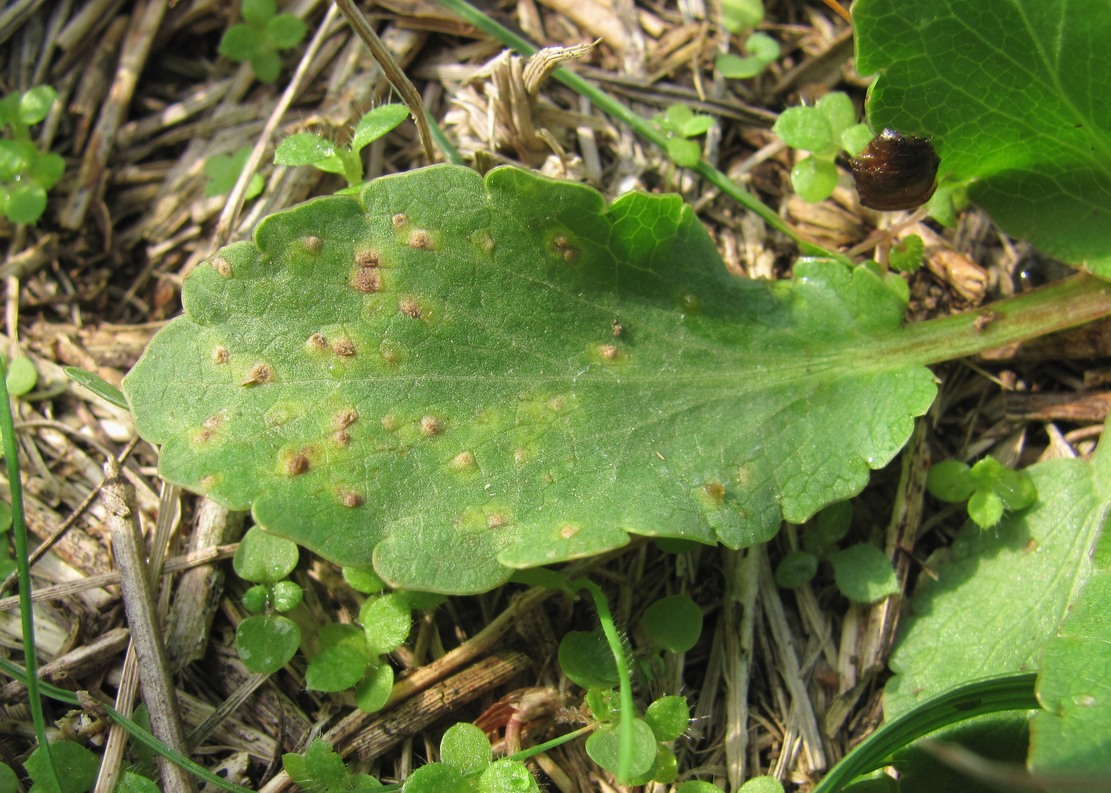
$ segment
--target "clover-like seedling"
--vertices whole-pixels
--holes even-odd
[[[722,20],[723,25],[732,33],[737,33],[755,28],[765,18],[765,12],[763,0],[722,0],[721,4]]]
[[[243,0],[240,11],[245,22],[230,27],[224,34],[219,45],[219,54],[237,62],[249,62],[258,80],[267,84],[272,83],[278,78],[281,68],[280,52],[296,47],[308,32],[305,23],[295,15],[287,13],[278,14],[275,0]]]
[[[793,107],[783,111],[772,129],[790,148],[808,151],[811,155],[797,161],[791,170],[791,181],[796,193],[806,201],[815,202],[824,200],[830,196],[838,183],[839,175],[835,160],[839,152],[843,150],[854,156],[864,149],[873,136],[866,125],[856,123],[856,111],[850,98],[842,92],[830,92],[822,97],[812,106]]]
[[[17,224],[29,224],[37,222],[45,210],[47,191],[56,184],[63,174],[65,164],[61,155],[40,151],[31,138],[29,128],[45,119],[57,97],[55,90],[47,85],[40,85],[23,92],[16,92],[6,95],[0,102],[0,129],[6,129],[6,137],[0,139],[0,214]]]
[[[308,793],[373,793],[388,789],[375,778],[363,773],[352,772],[331,745],[318,737],[308,745],[303,753],[287,753],[282,756],[283,768],[295,784]]]
[[[445,732],[440,745],[440,761],[426,764],[412,773],[406,780],[401,793],[538,793],[540,789],[535,779],[521,760],[510,757],[493,760],[489,739],[479,727],[466,723],[456,723]]]
[[[243,606],[253,614],[241,622],[236,633],[237,650],[245,666],[253,672],[264,674],[276,672],[292,658],[300,645],[301,633],[297,624],[282,614],[300,604],[304,593],[299,585],[286,579],[298,563],[299,549],[295,543],[266,533],[253,526],[240,543],[233,560],[234,571],[242,578],[255,584],[243,596]]]
[[[770,64],[779,58],[781,51],[778,42],[769,35],[757,32],[749,35],[742,48],[745,55],[741,56],[730,52],[719,54],[715,60],[715,69],[726,78],[735,79],[748,79],[760,74]]]
[[[967,502],[967,508],[970,519],[982,529],[991,528],[998,524],[1006,510],[1018,511],[1029,506],[1037,499],[1037,490],[1026,472],[1009,469],[993,457],[987,456],[971,466],[959,460],[948,460],[933,465],[927,477],[927,490],[940,500],[952,503]]]
[[[416,592],[394,592],[373,597],[363,603],[358,618],[359,625],[335,624],[323,626],[317,637],[319,649],[308,665],[305,680],[307,688],[328,692],[338,691],[353,687],[357,706],[367,712],[379,711],[386,703],[393,688],[394,672],[383,656],[397,649],[406,639],[411,629],[413,609],[430,609],[443,600],[440,596]],[[372,571],[345,567],[344,576],[353,587],[363,592],[379,592],[384,585]]]
[[[363,182],[363,166],[361,152],[366,146],[394,129],[404,121],[410,112],[404,105],[391,103],[379,106],[364,114],[357,124],[348,147],[338,145],[314,133],[297,133],[281,141],[275,152],[274,164],[290,166],[309,165],[323,171],[342,175],[348,183],[348,188],[358,188]]]
[[[847,501],[829,506],[820,512],[811,526],[807,527],[803,536],[803,549],[791,551],[778,564],[775,573],[776,584],[784,588],[795,588],[805,585],[817,574],[820,560],[828,562],[833,568],[835,584],[840,592],[851,601],[858,603],[872,603],[899,592],[899,584],[891,563],[881,550],[867,543],[859,543],[840,549],[837,544],[848,532],[852,517],[851,504]]]
[[[701,148],[698,143],[690,139],[704,134],[713,126],[714,118],[708,115],[696,114],[686,105],[676,104],[668,107],[665,113],[659,114],[654,119],[657,126],[667,134],[667,151],[670,158],[681,167],[690,168],[696,166],[701,156]]]
[[[211,156],[205,163],[204,169],[206,175],[205,196],[210,198],[230,192],[239,178],[252,150],[252,146],[244,146],[231,153]],[[264,188],[265,182],[261,174],[253,173],[250,178],[244,198],[249,200],[258,196]]]

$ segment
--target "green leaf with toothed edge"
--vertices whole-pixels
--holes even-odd
[[[596,190],[505,167],[482,176],[458,166],[437,166],[370,182],[361,195],[320,198],[263,220],[253,241],[228,245],[186,278],[182,296],[185,314],[161,330],[123,384],[140,434],[161,446],[161,475],[234,509],[251,509],[257,523],[346,566],[368,565],[395,586],[428,591],[478,593],[507,580],[513,570],[596,554],[625,544],[630,533],[744,546],[773,537],[782,519],[800,522],[827,504],[853,496],[899,449],[936,392],[928,369],[873,353],[874,340],[900,326],[903,305],[872,272],[823,261],[798,262],[795,282],[751,282],[729,276],[705,230],[678,197],[629,194],[607,206]]]

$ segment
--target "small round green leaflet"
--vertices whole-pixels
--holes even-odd
[[[429,763],[415,770],[406,780],[402,788],[402,793],[470,793],[469,786],[459,771],[443,763]]]
[[[603,637],[598,632],[570,631],[561,639],[558,652],[559,662],[564,675],[573,682],[585,689],[607,689],[617,686],[619,681],[613,654]]]
[[[711,783],[697,780],[689,780],[680,784],[676,790],[676,793],[722,793],[722,789]]]
[[[792,185],[798,195],[805,200],[811,202],[821,201],[829,197],[838,184],[839,178],[839,173],[835,164],[832,160],[817,156],[810,156],[796,162],[791,171],[791,179]]]
[[[872,603],[899,592],[900,588],[892,564],[881,550],[871,545],[860,543],[830,554],[828,558],[834,569],[835,581],[840,592],[855,603]]]
[[[18,776],[12,767],[6,763],[0,763],[0,793],[19,793],[20,789],[20,785]]]
[[[181,293],[185,314],[158,333],[122,387],[142,437],[160,445],[162,476],[235,510],[251,509],[256,523],[342,565],[367,566],[398,588],[453,593],[486,592],[518,570],[593,555],[626,544],[630,533],[741,547],[773,537],[784,518],[800,523],[826,504],[853,496],[899,450],[937,391],[931,374],[912,353],[896,349],[905,303],[874,273],[825,261],[799,261],[794,282],[771,285],[732,277],[693,212],[676,197],[629,194],[608,205],[594,189],[504,167],[483,176],[457,166],[438,166],[374,180],[357,196],[323,197],[263,220],[253,241],[228,245],[187,277]]]
[[[491,763],[481,774],[478,781],[478,793],[540,793],[540,789],[536,781],[524,764],[519,761],[504,758]]]
[[[618,724],[603,724],[587,738],[585,748],[590,757],[602,767],[612,772],[616,772],[619,762],[619,748],[620,740]],[[633,732],[633,743],[631,760],[629,770],[631,779],[639,778],[651,770],[657,754],[657,742],[651,729],[644,720],[637,718],[632,720]]]
[[[100,763],[99,758],[83,745],[69,740],[59,740],[49,744],[49,759],[42,746],[35,749],[23,764],[28,775],[34,783],[31,789],[45,793],[83,793],[91,789],[96,779]],[[52,764],[60,787],[54,788],[54,773],[50,771],[49,764]]]
[[[364,633],[358,626],[337,623],[324,626],[318,635],[320,650],[310,661],[305,674],[305,686],[311,689],[328,692],[339,691],[352,687],[362,680],[371,661]]]
[[[45,119],[57,97],[57,91],[48,85],[39,85],[29,89],[21,95],[19,104],[18,117],[20,122],[26,126],[37,124]]]
[[[943,501],[953,503],[960,503],[966,501],[976,489],[976,485],[970,475],[970,465],[959,460],[945,460],[932,466],[927,476],[926,486],[931,495]]]
[[[690,723],[690,712],[684,696],[666,696],[652,702],[645,711],[644,720],[652,730],[657,741],[666,742],[677,740],[687,729]]]
[[[385,706],[391,694],[395,678],[393,668],[387,663],[381,663],[368,673],[355,687],[355,697],[356,705],[365,712],[376,712]]]
[[[279,612],[287,612],[299,605],[303,599],[304,592],[301,586],[293,581],[283,580],[274,584],[271,590],[271,601],[275,610]]]
[[[819,557],[809,551],[801,550],[796,550],[788,553],[777,565],[775,571],[775,579],[777,586],[789,589],[800,587],[810,582],[817,573],[819,562]]]
[[[237,575],[245,580],[257,583],[273,585],[288,575],[296,566],[299,556],[299,550],[296,544],[286,539],[269,534],[256,527],[252,527],[245,535],[237,548],[233,561],[233,567]]]
[[[672,652],[683,653],[694,647],[701,633],[703,620],[701,609],[688,595],[675,595],[658,600],[647,608],[642,618],[642,626],[652,642],[656,645]]]
[[[253,672],[264,674],[270,674],[277,671],[291,659],[300,645],[301,633],[296,623],[286,617],[279,615],[259,615],[246,618],[239,625],[236,632],[236,647],[240,658],[246,667]]]
[[[441,761],[465,775],[486,768],[492,762],[492,750],[490,742],[486,734],[481,728],[469,723],[458,723],[448,728],[440,742]]]
[[[366,602],[360,610],[359,621],[364,629],[369,651],[375,655],[391,652],[403,643],[411,631],[412,619],[410,607],[406,598],[397,594],[390,594]]]
[[[747,780],[740,788],[739,793],[784,793],[784,789],[782,783],[776,778],[772,776],[759,776]]]
[[[832,148],[835,140],[832,127],[826,115],[814,107],[792,107],[782,112],[772,129],[791,148],[814,152],[823,152]]]
[[[402,104],[391,103],[379,106],[364,114],[357,124],[352,137],[351,148],[356,153],[361,151],[365,146],[390,132],[402,123],[409,115],[408,108]]]

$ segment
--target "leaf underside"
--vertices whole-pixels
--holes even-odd
[[[162,476],[238,510],[251,509],[257,523],[343,565],[374,565],[383,579],[406,588],[458,593],[488,591],[518,569],[597,554],[627,543],[629,533],[743,546],[773,537],[782,519],[800,522],[822,507],[860,492],[871,469],[884,465],[897,453],[936,392],[929,370],[869,353],[871,343],[901,325],[902,306],[873,273],[828,262],[799,262],[794,282],[750,282],[730,276],[693,212],[676,196],[625,195],[608,206],[593,189],[504,167],[485,177],[456,166],[438,166],[373,181],[360,195],[320,198],[265,219],[250,242],[225,247],[186,279],[182,296],[185,314],[160,331],[123,385],[141,435],[161,446]]]

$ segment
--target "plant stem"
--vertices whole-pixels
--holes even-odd
[[[876,341],[873,351],[876,359],[886,363],[931,364],[962,358],[1082,325],[1111,315],[1111,284],[1087,274],[1080,274],[1029,292],[988,305],[976,310],[906,326],[899,331]]]
[[[1035,694],[1036,673],[992,677],[962,686],[928,701],[910,712],[886,724],[863,741],[839,762],[814,789],[813,793],[837,793],[858,776],[883,767],[890,755],[914,741],[939,729],[981,715],[1010,710],[1031,710],[1039,707]]]
[[[33,610],[31,598],[31,580],[27,531],[24,513],[20,470],[13,418],[6,381],[7,369],[5,361],[0,356],[0,432],[3,436],[3,447],[11,500],[12,522],[12,537],[17,565],[25,669],[27,673],[26,686],[34,730],[39,747],[46,754],[48,767],[56,789],[61,789],[47,739],[45,720],[39,688],[37,654]]]
[[[634,707],[628,662],[623,643],[618,633],[606,598],[600,587],[588,579],[582,578],[571,582],[571,586],[576,589],[585,589],[593,599],[602,629],[614,657],[619,683],[619,757],[616,775],[619,781],[624,782],[630,778],[634,736],[633,731]]]
[[[803,240],[796,230],[787,223],[773,210],[750,193],[740,187],[726,175],[705,161],[700,160],[693,168],[701,177],[796,243],[804,255],[830,257],[848,261],[845,257]],[[634,130],[638,134],[666,152],[668,137],[654,125],[632,111],[623,104],[575,73],[558,67],[553,73],[554,78],[591,101],[594,105]],[[466,21],[522,55],[531,55],[538,51],[537,47],[501,25],[463,0],[438,0],[441,4],[460,16]]]

